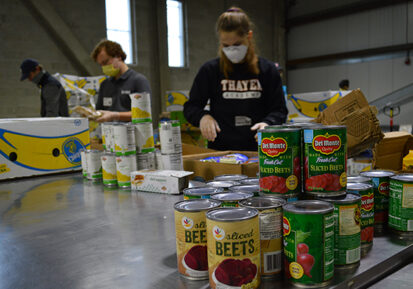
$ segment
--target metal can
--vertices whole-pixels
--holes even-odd
[[[88,174],[87,159],[87,155],[85,150],[82,150],[80,151],[81,159],[82,174],[84,178],[88,178]]]
[[[350,183],[365,183],[370,184],[372,183],[370,178],[361,176],[348,176],[347,179],[347,186],[349,182]]]
[[[159,149],[156,149],[155,152],[155,157],[156,169],[161,170],[163,170],[163,164],[162,155]]]
[[[209,275],[209,283],[212,289],[225,288],[258,288],[260,284],[260,240],[258,210],[250,208],[226,208],[214,209],[206,213]]]
[[[163,154],[161,155],[162,159],[162,166],[164,170],[183,170],[183,162],[182,153],[178,153],[176,154],[169,154],[167,155]]]
[[[234,181],[241,182],[241,180],[249,178],[248,177],[248,176],[240,174],[223,174],[225,175],[221,175],[215,176],[213,180],[216,181]]]
[[[114,135],[115,147],[114,149],[117,156],[126,155],[135,155],[136,153],[135,138],[135,130],[134,126],[130,123],[124,124],[119,124],[117,123],[112,126],[113,128]]]
[[[285,263],[284,265],[286,278],[296,285],[302,287],[310,287],[317,288],[326,285],[332,280],[334,273],[334,218],[333,214],[334,206],[327,202],[316,200],[304,200],[288,203],[283,206],[283,224],[284,246]]]
[[[374,196],[373,187],[371,184],[363,183],[347,183],[347,192],[359,195],[361,198],[361,222],[360,220],[361,228],[361,257],[364,257],[373,246],[374,230]]]
[[[290,202],[294,202],[299,200],[299,196],[303,195],[301,194],[293,194],[295,195],[282,196],[278,196],[280,197],[285,200],[285,201],[289,203]],[[267,195],[263,194],[265,195],[263,196],[269,196]]]
[[[100,181],[102,178],[102,173],[101,156],[102,152],[97,150],[87,150],[86,153],[87,162],[87,166],[88,174],[87,172],[88,179],[95,181]]]
[[[161,154],[175,154],[182,153],[182,148],[181,131],[180,122],[177,120],[170,120],[168,121],[163,121],[159,123],[159,135],[161,147]]]
[[[175,220],[176,242],[177,256],[178,270],[182,276],[189,279],[196,280],[205,280],[209,278],[208,271],[207,248],[206,213],[208,210],[216,208],[220,206],[219,202],[212,200],[206,200],[197,199],[177,202],[174,206],[175,212]]]
[[[118,186],[124,188],[130,187],[131,185],[131,172],[136,171],[137,169],[136,160],[136,156],[134,155],[130,155],[128,156],[117,156],[116,159],[116,164],[117,176]]]
[[[114,152],[114,139],[112,125],[114,124],[111,122],[106,122],[101,124],[102,132],[102,143],[104,150],[110,152]]]
[[[137,166],[138,170],[149,169],[156,169],[156,165],[155,154],[154,152],[147,152],[149,153],[138,154],[136,155],[137,161]]]
[[[308,128],[304,129],[304,153],[305,159],[304,164],[305,186],[305,192],[319,196],[335,196],[344,195],[346,187],[347,155],[346,126],[328,126]]]
[[[390,179],[394,174],[394,172],[383,170],[374,170],[370,171],[361,172],[360,175],[366,177],[371,178],[372,184],[373,184],[374,198],[375,227],[374,232],[378,234],[383,234],[387,226],[388,220],[389,193],[390,187]]]
[[[101,157],[102,168],[103,184],[105,186],[116,186],[117,184],[117,179],[116,158],[116,154],[112,153],[107,152],[109,153],[104,153]]]
[[[229,190],[229,187],[237,185],[240,185],[240,183],[235,181],[208,181],[210,182],[206,182],[207,187],[208,186],[217,187],[223,188],[225,190]]]
[[[337,268],[353,268],[359,266],[360,262],[361,244],[360,231],[361,211],[360,213],[361,205],[361,196],[354,194],[346,194],[345,196],[331,197],[319,199],[334,204],[334,217],[335,221],[334,230],[334,263]]]
[[[239,181],[241,184],[250,185],[259,185],[259,178],[245,178],[247,179],[243,179]]]
[[[259,157],[260,189],[264,194],[291,195],[300,193],[301,189],[300,178],[301,180],[300,152],[301,146],[300,142],[301,138],[300,129],[296,128],[287,128],[275,129],[271,128],[267,129],[258,130],[258,153]]]
[[[155,151],[154,137],[153,132],[152,122],[148,122],[150,123],[142,123],[134,124],[135,130],[135,136],[136,152],[139,153],[146,153]]]
[[[409,239],[413,238],[413,174],[400,174],[402,175],[397,175],[390,178],[390,191],[389,214],[389,227],[397,234],[399,238],[404,239]]]
[[[211,199],[213,199],[221,202],[221,207],[239,207],[239,202],[246,199],[254,197],[253,193],[245,192],[233,191],[228,192],[218,193],[211,196]]]
[[[282,227],[282,207],[286,202],[282,198],[266,197],[255,197],[239,202],[240,207],[254,208],[259,211],[259,218],[261,257],[261,278],[275,278],[281,275],[280,274],[282,269],[282,236],[283,232]]]
[[[218,188],[207,186],[203,186],[201,187],[197,187],[187,188],[183,190],[184,200],[193,199],[210,199],[211,195],[223,192],[225,190],[222,188]]]
[[[147,92],[141,92],[139,93],[134,93],[130,94],[131,101],[131,105],[132,123],[152,122],[151,107],[151,103],[150,94]]]
[[[242,185],[237,185],[229,187],[229,191],[233,191],[246,192],[253,193],[253,196],[259,196],[260,192],[260,188],[258,184],[254,184],[250,185],[246,184],[240,184]]]

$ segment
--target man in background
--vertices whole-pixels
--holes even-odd
[[[21,71],[21,81],[27,79],[32,82],[41,89],[41,117],[56,117],[58,116],[67,117],[69,116],[67,100],[65,91],[63,87],[59,82],[59,81],[49,74],[36,60],[32,59],[25,59],[22,63],[20,67]]]

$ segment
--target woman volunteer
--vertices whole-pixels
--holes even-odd
[[[208,141],[208,148],[220,150],[257,150],[257,144],[254,138],[257,129],[261,129],[270,124],[284,124],[288,112],[283,94],[281,79],[274,63],[256,55],[251,21],[243,10],[236,7],[232,7],[222,14],[218,19],[216,27],[220,43],[219,52],[219,58],[208,61],[201,67],[195,79],[190,92],[190,99],[184,104],[184,114],[187,120],[195,126],[199,126],[202,134]],[[203,109],[210,100],[210,110]]]

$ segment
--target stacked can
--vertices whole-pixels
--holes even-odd
[[[177,120],[171,120],[167,121],[163,121],[159,123],[159,134],[161,147],[162,161],[163,168],[167,170],[183,170],[182,148],[182,144],[180,126],[180,122]]]
[[[88,150],[84,153],[86,153],[87,173],[87,178],[92,181],[97,182],[102,180],[102,174],[101,157],[101,153],[103,152],[96,150]]]
[[[104,151],[109,152],[114,152],[115,150],[114,140],[113,127],[114,122],[106,122],[101,124],[102,130],[102,143]]]
[[[151,110],[151,103],[150,94],[146,92],[136,93],[130,94],[131,99],[132,121],[134,129],[135,137],[135,142],[137,165],[137,170],[146,169],[156,169],[155,150],[153,128]]]

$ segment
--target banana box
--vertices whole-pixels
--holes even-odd
[[[165,97],[166,103],[166,109],[168,112],[175,111],[183,111],[183,107],[185,102],[189,99],[189,91],[187,90],[183,90],[181,91],[166,91]]]
[[[80,151],[90,147],[89,127],[87,118],[15,118],[13,119],[0,119],[0,180],[22,177],[48,174],[69,171],[79,170],[81,167],[81,162]]]
[[[323,92],[315,92],[295,94],[289,94],[286,98],[286,102],[289,113],[288,117],[288,121],[300,122],[305,121],[318,117],[319,113],[335,102],[341,97],[342,97],[352,91],[325,91]]]

